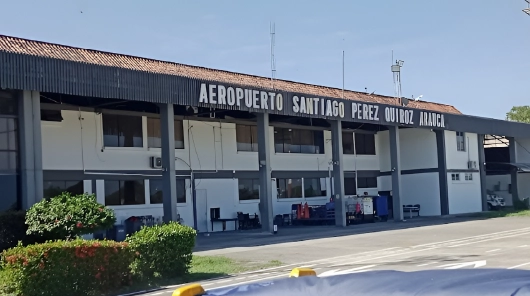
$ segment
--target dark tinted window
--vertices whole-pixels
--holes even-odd
[[[79,195],[84,193],[84,186],[83,181],[44,181],[44,191],[43,195],[45,199],[48,199],[59,195],[64,192],[68,192],[73,195]]]
[[[307,130],[274,127],[274,131],[275,153],[294,153],[317,154],[324,154],[324,142],[323,131]]]
[[[103,114],[103,124],[104,146],[107,147],[143,147],[142,124],[142,117],[138,116],[119,115],[109,114]]]
[[[239,179],[238,182],[239,200],[259,200],[259,192],[260,188],[259,179]]]
[[[278,194],[278,198],[301,198],[302,196],[302,179],[276,179]]]
[[[326,196],[326,192],[325,187],[322,186],[322,179],[318,178],[305,178],[303,179],[304,189],[304,197],[308,198],[309,197],[319,197]]]
[[[257,130],[257,126],[243,125],[238,124],[236,127],[236,133],[237,151],[258,151],[258,145],[257,141],[258,135]]]
[[[153,148],[161,148],[162,144],[161,139],[161,123],[159,118],[147,118],[148,147]],[[183,121],[181,120],[174,120],[174,131],[175,145],[175,149],[184,149],[184,142]]]
[[[105,180],[105,204],[109,206],[116,205],[132,205],[145,204],[145,191],[144,184],[143,180],[129,180],[123,181]]]
[[[163,183],[161,179],[150,179],[149,183],[150,191],[150,204],[159,204],[163,203]],[[177,201],[177,203],[186,203],[186,190],[185,179],[176,179]]]
[[[373,134],[369,134],[355,133],[355,141],[356,153],[359,155],[374,155],[376,154],[375,145],[375,135]]]

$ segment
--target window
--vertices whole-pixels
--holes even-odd
[[[15,172],[17,169],[18,159],[17,122],[16,118],[0,118],[0,171],[6,171]]]
[[[473,179],[473,174],[471,173],[465,173],[465,180],[468,181],[472,181]]]
[[[142,117],[138,116],[118,115],[110,114],[103,114],[103,125],[104,147],[143,147]]]
[[[465,136],[464,132],[456,132],[457,150],[458,151],[466,151],[465,142]]]
[[[147,118],[147,124],[148,146],[150,148],[162,148],[161,131],[161,124],[159,118]],[[174,120],[174,133],[175,149],[184,149],[184,142],[183,121],[181,120]]]
[[[376,155],[375,146],[375,134],[369,134],[346,132],[342,132],[343,150],[343,154],[371,155]],[[354,148],[354,142],[353,138],[355,135],[355,151]]]
[[[276,179],[278,194],[278,198],[302,198],[302,179],[298,178],[300,179]]]
[[[365,188],[377,188],[377,177],[359,177],[357,178],[358,184],[358,189]],[[355,178],[344,178],[344,181],[345,195],[355,195],[357,194],[355,186]]]
[[[12,95],[8,92],[5,92],[0,90],[0,114],[3,115],[11,115],[16,116],[18,112],[18,100]]]
[[[259,180],[260,179],[238,179],[238,183],[239,199],[240,201],[245,200],[259,200],[260,185]]]
[[[326,196],[326,187],[325,185],[326,179],[316,178],[305,178],[303,179],[304,189],[304,197],[308,198],[309,197],[319,197]]]
[[[45,199],[49,199],[57,196],[62,194],[63,192],[67,192],[73,195],[79,195],[84,193],[84,186],[83,181],[44,181],[44,191],[43,195]]]
[[[134,205],[145,204],[145,195],[144,180],[122,180],[118,181],[110,180],[105,180],[105,205],[109,206],[122,205]]]
[[[316,154],[324,154],[324,144],[323,131],[303,130],[299,129],[281,128],[275,127],[274,131],[275,153],[293,153]]]
[[[150,197],[150,204],[163,204],[163,181],[160,179],[150,179],[149,183]],[[176,182],[177,199],[177,203],[186,203],[186,190],[185,179],[177,179]]]
[[[459,181],[460,179],[460,174],[458,173],[454,173],[456,174],[451,174],[451,177],[452,181]]]
[[[236,133],[237,151],[253,151],[258,152],[258,147],[257,139],[258,137],[257,126],[243,125],[238,124],[236,127]]]

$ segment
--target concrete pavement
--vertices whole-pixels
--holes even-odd
[[[208,241],[215,242],[218,238],[210,236],[203,239],[202,245],[206,251],[195,252],[198,255],[221,255],[240,260],[262,261],[279,260],[286,264],[283,266],[201,282],[205,289],[210,289],[270,280],[287,276],[293,267],[312,267],[320,277],[344,273],[367,272],[374,270],[389,270],[412,271],[431,269],[485,268],[530,269],[530,218],[502,218],[482,220],[472,220],[460,218],[447,218],[442,224],[437,220],[415,221],[382,225],[355,226],[346,228],[328,228],[327,232],[336,234],[330,237],[301,240],[293,239],[284,243],[282,238],[255,234],[255,239],[239,240],[229,239],[235,246],[215,249],[211,246],[205,247]],[[163,289],[138,295],[170,295],[177,286],[171,286]],[[301,234],[298,229],[298,235],[316,234],[327,229],[321,227],[304,227]],[[225,234],[225,243],[227,238],[238,233]],[[248,245],[250,240],[256,246],[237,246]]]

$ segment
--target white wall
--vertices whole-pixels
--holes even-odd
[[[150,168],[149,157],[154,156],[161,156],[160,148],[147,148],[147,136],[146,117],[143,117],[144,148],[125,148],[103,147],[102,115],[89,112],[67,111],[62,110],[63,122],[42,121],[43,161],[44,170],[77,170],[94,171],[117,170],[152,170],[154,175],[160,174],[159,170]],[[176,160],[175,165],[177,170],[206,170],[210,171],[221,170],[258,170],[258,159],[257,152],[237,152],[236,135],[236,124],[229,123],[188,121],[184,119],[183,124],[185,149],[175,149]],[[205,189],[210,203],[208,207],[221,207],[221,217],[235,217],[237,211],[252,213],[258,212],[258,201],[239,201],[237,179],[224,179],[206,180],[197,180],[198,190]],[[328,172],[331,155],[331,132],[324,131],[325,154],[286,154],[274,152],[274,127],[269,127],[270,136],[271,166],[274,171],[319,171]],[[162,204],[150,205],[148,199],[149,177],[146,177],[146,205],[112,206],[118,217],[118,223],[132,215],[151,215],[162,218]],[[330,180],[326,179],[327,196],[321,197],[282,200],[276,198],[276,185],[273,181],[273,214],[290,214],[292,203],[325,204],[331,196]],[[377,155],[346,156],[344,162],[344,171],[363,170],[379,170],[379,159]],[[186,224],[193,225],[193,215],[192,196],[188,185],[187,204],[178,204],[178,211]],[[96,193],[100,202],[104,204],[104,180],[96,180]],[[362,189],[376,195],[377,188]],[[91,181],[86,181],[85,187],[91,190]],[[215,224],[215,230],[220,230],[222,224]],[[227,229],[233,228],[233,223],[227,223]]]
[[[435,133],[427,129],[399,129],[400,155],[400,160],[401,170],[431,169],[438,167],[436,139]],[[429,172],[426,173],[402,174],[401,179],[401,183],[402,204],[420,204],[421,208],[420,214],[424,216],[440,215],[439,181],[437,173]],[[391,171],[390,154],[389,131],[378,132],[376,140],[379,144],[380,171],[384,172]],[[378,182],[379,190],[385,191],[392,190],[391,176],[380,176]]]
[[[450,178],[452,173],[448,173],[448,185],[449,207],[449,214],[456,214],[478,212],[482,211],[481,191],[480,184],[480,176],[478,172],[476,173],[472,173],[473,177],[473,181],[464,181],[464,173],[460,173],[460,181],[454,181]]]
[[[454,214],[476,212],[482,211],[480,175],[478,172],[473,173],[473,181],[464,181],[465,172],[468,168],[468,161],[473,161],[477,162],[477,170],[479,167],[478,158],[479,152],[477,134],[469,133],[465,133],[465,151],[457,151],[457,139],[455,131],[445,131],[446,161],[448,170],[461,170],[455,172],[448,172],[449,213]],[[460,181],[453,181],[451,177],[451,173],[456,173],[460,174]]]

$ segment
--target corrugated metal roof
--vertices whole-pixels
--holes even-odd
[[[81,64],[79,69],[59,67],[56,71],[56,79],[66,81],[69,77],[58,77],[61,75],[65,76],[70,72],[78,73],[81,78],[84,72],[82,66],[91,65],[113,67],[148,73],[160,74],[170,76],[155,80],[157,87],[170,84],[167,79],[171,76],[193,78],[202,80],[260,88],[271,88],[270,78],[219,70],[125,55],[43,42],[2,35],[0,35],[0,52],[61,60],[71,62],[71,65]],[[342,90],[335,88],[276,79],[274,83],[274,88],[281,91],[300,93],[322,97],[342,98]],[[398,98],[345,90],[344,95],[345,99],[364,102],[385,104],[399,106]],[[461,114],[454,106],[430,102],[418,101],[410,101],[407,107],[446,113]],[[84,86],[91,85],[86,81],[76,81]],[[84,90],[84,92],[94,94],[95,90]],[[137,86],[131,85],[125,87],[132,89]],[[83,77],[88,81],[92,77]]]

